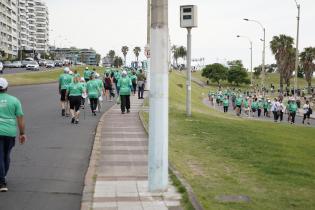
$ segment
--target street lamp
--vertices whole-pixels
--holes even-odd
[[[237,35],[237,38],[244,38],[248,40],[250,44],[250,51],[251,65],[250,69],[251,75],[251,84],[253,87],[253,61],[252,63],[253,55],[253,43],[251,39],[249,37],[245,36]]]
[[[295,0],[296,5],[298,10],[297,23],[297,29],[296,46],[296,52],[295,69],[295,81],[294,94],[296,97],[298,86],[298,75],[299,59],[299,34],[300,18],[300,4],[298,4],[297,0]]]
[[[263,45],[262,62],[262,73],[263,71],[262,78],[262,83],[263,93],[265,94],[264,88],[265,82],[265,78],[266,74],[265,69],[265,54],[266,38],[266,30],[265,28],[259,21],[246,18],[245,18],[242,20],[254,22],[260,25],[263,31]]]

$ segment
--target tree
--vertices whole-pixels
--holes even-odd
[[[115,56],[114,59],[113,65],[117,68],[121,67],[123,65],[123,61],[121,57],[117,56]]]
[[[178,67],[178,57],[179,59],[178,49],[176,45],[173,45],[171,49],[173,56],[173,65],[177,67],[176,68]]]
[[[96,61],[97,65],[99,65],[101,60],[101,55],[100,54],[96,54]]]
[[[221,64],[217,63],[215,63],[211,65],[207,65],[202,71],[202,76],[205,77],[213,82],[215,82],[219,85],[220,85],[220,81],[225,80],[226,80],[227,76],[227,74],[228,68],[227,68]]]
[[[311,47],[307,47],[309,48],[305,48],[305,49],[300,55],[301,62],[301,66],[304,72],[306,81],[307,81],[308,85],[308,93],[310,93],[311,92],[312,80],[315,68],[315,66],[313,62],[315,59],[315,48]]]
[[[128,46],[123,46],[121,50],[124,56],[124,64],[126,67],[126,57],[128,53],[129,49]]]
[[[187,51],[185,47],[184,46],[180,46],[177,50],[179,52],[177,52],[179,57],[185,60],[187,55]]]
[[[285,81],[287,88],[290,84],[290,80],[292,76],[294,70],[295,56],[295,50],[293,46],[293,38],[282,34],[278,36],[274,36],[272,41],[270,43],[270,47],[274,55],[277,62],[278,71],[280,74],[280,90],[283,91],[283,85]]]
[[[133,51],[136,57],[137,62],[138,62],[139,54],[140,56],[141,48],[139,47],[135,47]]]
[[[243,65],[241,60],[233,60],[235,61],[230,61],[228,62],[229,68],[227,74],[227,79],[229,83],[234,84],[238,86],[241,84],[250,84],[250,80],[249,80],[247,71],[246,70]]]

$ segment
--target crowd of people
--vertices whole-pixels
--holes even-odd
[[[142,69],[133,69],[129,68],[117,69],[113,69],[109,68],[105,70],[103,74],[98,73],[95,69],[89,69],[87,66],[82,76],[76,71],[71,71],[69,67],[66,67],[59,78],[59,90],[61,105],[61,115],[67,117],[71,116],[71,124],[79,124],[80,110],[85,108],[86,103],[89,103],[92,115],[96,116],[98,110],[100,112],[103,100],[111,102],[118,95],[117,102],[121,104],[121,114],[130,113],[130,98],[131,94],[135,95],[138,89],[138,99],[143,99],[143,96],[145,87],[146,77]]]
[[[293,125],[296,121],[296,115],[298,114],[299,108],[303,108],[303,118],[302,123],[310,125],[310,117],[312,113],[312,108],[309,99],[304,97],[303,100],[298,99],[292,96],[286,97],[280,95],[272,99],[266,96],[260,95],[253,93],[248,92],[243,92],[240,90],[235,91],[235,89],[227,89],[223,90],[219,90],[215,92],[209,92],[208,94],[209,100],[211,105],[215,107],[222,108],[224,113],[228,113],[229,109],[233,109],[238,117],[242,115],[242,114],[248,117],[252,117],[263,118],[261,117],[269,118],[273,117],[274,122],[285,121],[284,116],[287,116],[286,120]],[[304,101],[303,107],[301,104],[301,101]]]

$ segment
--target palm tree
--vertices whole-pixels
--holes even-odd
[[[315,48],[311,47],[307,47],[309,48],[305,48],[305,49],[300,55],[302,68],[303,68],[305,76],[305,78],[308,84],[308,93],[312,92],[311,91],[312,79],[315,68],[315,66],[313,62],[315,59]]]
[[[135,47],[133,51],[136,57],[137,63],[138,61],[139,55],[141,51],[141,48],[139,47]]]
[[[291,77],[294,70],[294,66],[295,60],[294,56],[293,39],[292,37],[281,34],[283,35],[275,36],[274,36],[272,41],[270,43],[270,47],[275,57],[280,75],[280,87],[281,93],[283,90],[283,85],[284,81],[286,82],[287,86],[289,86]]]
[[[124,56],[124,64],[126,67],[126,57],[128,53],[129,49],[128,46],[123,46],[121,50]]]
[[[178,49],[176,45],[173,45],[171,48],[171,49],[173,56],[173,65],[177,67],[176,68],[178,67],[178,57],[179,59]]]

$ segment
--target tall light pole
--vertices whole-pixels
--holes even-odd
[[[237,35],[237,38],[244,38],[248,40],[250,44],[250,60],[251,66],[250,64],[251,79],[251,84],[253,87],[253,43],[251,39],[249,37],[245,36]]]
[[[246,18],[244,18],[245,21],[249,21],[254,22],[260,25],[263,31],[263,44],[262,61],[262,85],[263,93],[265,96],[265,76],[266,78],[265,64],[266,44],[266,30],[264,26],[258,21],[257,20],[253,20]]]
[[[168,25],[168,0],[152,0],[151,11],[152,16],[151,19],[151,39],[150,43],[151,49],[151,79],[149,125],[149,169],[148,173],[149,183],[149,192],[163,192],[167,190],[168,186],[168,110],[168,44],[169,40]]]
[[[191,113],[191,77],[192,77],[191,72],[191,30],[192,28],[190,27],[188,28],[187,29],[187,65],[187,76],[186,93],[186,114],[189,118],[192,114]]]
[[[151,1],[153,0],[147,0],[147,42],[146,47],[147,65],[147,73],[146,71],[147,76],[147,80],[146,89],[149,90],[150,90],[150,82],[151,84],[150,75],[150,62],[151,58],[150,53],[150,49],[151,31]]]
[[[297,0],[295,0],[296,5],[298,10],[297,23],[297,28],[296,45],[296,52],[295,69],[295,82],[294,93],[295,97],[297,95],[298,83],[298,75],[299,59],[299,35],[300,19],[300,4],[298,4]]]

